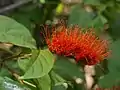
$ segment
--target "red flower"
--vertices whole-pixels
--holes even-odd
[[[74,30],[71,29],[70,31],[70,27],[68,30],[65,26],[63,26],[59,28],[59,31],[53,31],[51,38],[50,40],[50,38],[46,38],[47,43],[50,50],[55,53],[60,55],[69,56],[73,56],[75,52],[75,49],[77,49],[79,45],[78,41],[80,40],[79,35],[79,29],[78,28],[74,28]]]
[[[96,37],[95,33],[91,30],[90,30],[86,32],[81,31],[80,28],[76,27],[76,26],[72,28],[67,28],[63,25],[64,26],[61,26],[53,31],[51,37],[47,32],[46,35],[46,41],[49,48],[51,52],[55,53],[59,55],[67,56],[71,56],[75,58],[76,62],[81,61],[82,61],[87,65],[94,65],[105,59],[105,57],[107,57],[109,53],[108,48],[107,41],[103,40],[100,40],[100,39]]]
[[[77,54],[77,51],[75,55],[76,61],[83,60],[84,63],[88,65],[94,65],[105,59],[105,56],[106,58],[109,54],[108,47],[108,42],[105,40],[101,40],[96,36],[94,32],[90,30],[90,31],[83,33],[80,35],[79,46],[79,47],[82,52],[78,53]]]

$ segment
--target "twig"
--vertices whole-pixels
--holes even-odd
[[[3,13],[4,13],[10,10],[20,7],[22,5],[26,4],[30,2],[32,2],[32,0],[19,0],[21,1],[14,3],[16,4],[12,4],[8,6],[1,9],[0,10],[0,14]]]
[[[35,88],[37,87],[35,85],[24,80],[21,80],[19,79],[20,75],[19,75],[14,71],[11,69],[5,64],[4,63],[4,67],[17,79],[21,84],[26,84]]]
[[[36,88],[36,86],[24,80],[23,79],[23,83],[24,83],[35,88]]]
[[[21,84],[23,84],[22,80],[20,80],[18,79],[19,75],[16,73],[14,73],[16,72],[11,69],[4,63],[4,67],[17,79]]]
[[[20,59],[27,58],[33,55],[31,54],[27,54],[23,55],[19,54],[19,55],[7,57],[2,59],[4,60],[3,61],[11,59],[18,59],[19,58]]]

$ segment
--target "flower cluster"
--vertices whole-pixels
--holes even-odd
[[[47,34],[46,32],[46,41],[50,51],[59,55],[67,56],[71,56],[75,58],[76,62],[81,61],[85,63],[87,65],[94,65],[105,59],[105,57],[107,57],[109,53],[108,49],[108,45],[106,40],[100,40],[95,34],[92,29],[85,32],[83,32],[80,28],[76,26],[69,28],[68,28],[63,25],[61,26],[60,27],[55,29],[52,33],[52,35],[48,35],[49,31]]]

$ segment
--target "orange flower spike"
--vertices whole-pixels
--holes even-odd
[[[73,31],[71,28],[67,28],[64,26],[62,26],[56,29],[56,30],[52,32],[51,39],[50,38],[48,39],[47,37],[46,41],[50,50],[55,53],[61,55],[68,56],[72,56],[74,52],[74,51],[77,46],[75,46],[79,43],[77,43],[79,39],[78,35],[79,29],[75,28],[77,29],[73,28]]]
[[[95,33],[91,30],[86,31],[85,33],[81,31],[79,27],[75,26],[75,27],[68,28],[63,25],[61,26],[60,27],[55,29],[52,33],[51,37],[47,38],[46,37],[46,41],[51,52],[58,54],[58,55],[71,56],[75,58],[76,62],[81,61],[82,61],[87,65],[94,65],[98,63],[103,60],[105,60],[103,59],[109,55],[109,54],[107,41],[103,40],[101,40],[97,37],[96,37]],[[48,36],[50,35],[45,35]]]
[[[79,43],[82,50],[82,52],[80,53],[76,53],[76,55],[75,58],[76,56],[76,61],[85,60],[83,62],[88,65],[94,65],[98,63],[102,60],[109,55],[107,41],[98,39],[94,33],[92,32],[94,31],[89,31],[85,33],[83,33],[83,35],[81,37],[80,42],[81,43]]]

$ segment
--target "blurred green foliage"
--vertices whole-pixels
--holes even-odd
[[[25,5],[10,12],[5,16],[0,15],[0,47],[0,48],[4,49],[0,53],[0,90],[13,90],[15,87],[15,90],[86,90],[85,83],[85,73],[83,70],[82,65],[81,67],[70,61],[74,61],[69,58],[56,56],[46,49],[46,44],[45,44],[43,35],[40,33],[43,33],[43,29],[42,25],[45,24],[52,25],[56,24],[60,20],[67,20],[67,25],[69,26],[74,25],[78,25],[83,28],[88,28],[90,27],[95,28],[95,32],[100,36],[106,39],[111,39],[110,50],[111,48],[111,55],[105,60],[101,63],[96,66],[96,75],[94,76],[97,84],[102,88],[108,88],[112,87],[116,85],[120,85],[120,47],[120,19],[119,17],[120,13],[120,0],[83,0],[83,3],[79,0],[75,3],[71,1],[71,3],[66,1],[60,0],[62,1],[56,0],[37,0],[37,3],[30,3]],[[75,79],[81,79],[84,83],[77,83]],[[2,45],[6,45],[5,48],[1,47]],[[7,46],[7,44],[12,46]]]

